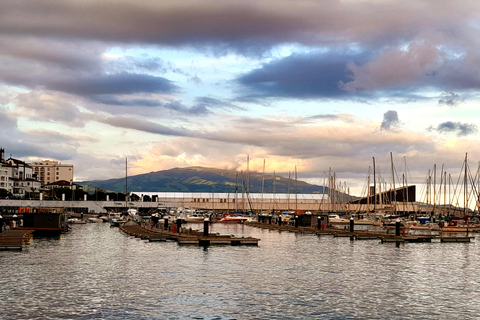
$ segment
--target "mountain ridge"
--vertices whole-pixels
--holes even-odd
[[[314,185],[306,182],[287,178],[281,176],[269,174],[263,174],[255,171],[245,172],[232,169],[222,169],[197,166],[190,167],[175,168],[136,175],[127,177],[127,186],[129,192],[221,192],[225,193],[239,191],[237,192],[247,191],[255,193],[265,192],[266,193],[323,193],[323,186]],[[117,178],[119,179],[96,180],[81,182],[78,184],[94,188],[100,188],[106,191],[121,192],[125,192],[125,178]],[[328,188],[324,188],[326,193]]]

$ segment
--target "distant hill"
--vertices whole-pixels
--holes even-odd
[[[262,192],[262,178],[264,181],[264,193],[323,193],[323,186],[314,185],[301,181],[297,181],[279,176],[275,176],[275,184],[273,174],[264,174],[257,172],[239,172],[235,170],[225,170],[202,167],[189,167],[187,168],[176,168],[132,176],[128,176],[128,191],[141,192],[202,192],[231,193],[235,192],[237,186],[238,192],[242,192],[247,186],[247,181],[249,181],[249,191],[253,193],[258,193]],[[106,191],[121,192],[125,192],[125,178],[100,180],[80,182],[79,185],[88,185],[88,189],[95,188],[100,188]]]

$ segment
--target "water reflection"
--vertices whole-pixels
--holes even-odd
[[[150,243],[127,235],[105,224],[73,225],[73,230],[59,239],[35,239],[24,252],[0,252],[1,287],[0,304],[5,319],[283,319],[287,318],[346,319],[401,319],[410,318],[433,319],[472,318],[480,311],[476,304],[470,303],[479,298],[478,281],[475,275],[480,257],[478,243],[432,243],[380,244],[378,240],[357,241],[329,236],[306,235],[253,228],[242,225],[212,225],[211,232],[257,237],[261,239],[258,247],[238,246],[214,246],[210,247],[180,246],[174,241]]]

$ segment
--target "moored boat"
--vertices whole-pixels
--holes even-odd
[[[34,230],[34,235],[49,236],[58,236],[59,234],[67,232],[69,229],[67,222],[67,214],[64,209],[58,208],[47,208],[43,207],[41,208],[25,208],[23,215],[23,225],[16,228],[18,229],[27,230]]]
[[[250,220],[249,217],[239,215],[232,213],[224,213],[221,219],[220,219],[215,222],[224,223],[243,223]]]
[[[201,214],[195,213],[187,215],[184,219],[186,223],[203,223],[205,216]]]
[[[350,220],[345,218],[341,218],[339,215],[335,214],[331,214],[328,216],[328,220],[330,224],[349,224],[350,222]]]
[[[88,222],[84,219],[74,218],[70,218],[66,221],[70,224],[85,224]]]

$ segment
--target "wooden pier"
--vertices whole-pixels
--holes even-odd
[[[33,230],[24,230],[10,229],[12,230],[7,230],[1,233],[0,234],[0,250],[16,250],[20,251],[23,250],[23,247],[30,244],[30,240],[32,239]]]
[[[260,239],[249,237],[236,237],[232,235],[208,234],[208,236],[204,236],[203,232],[196,231],[189,229],[181,228],[180,233],[163,230],[156,228],[151,229],[137,225],[133,226],[120,226],[119,228],[124,232],[132,236],[134,236],[150,242],[172,240],[176,241],[181,245],[195,245],[199,246],[220,245],[230,245],[234,246],[243,245],[252,245],[257,246]]]
[[[328,227],[323,230],[321,230],[311,227],[301,227],[287,226],[257,222],[246,222],[245,224],[255,227],[272,230],[300,233],[312,233],[320,236],[323,235],[332,235],[335,237],[344,237],[349,238],[352,240],[380,240],[381,243],[403,243],[407,242],[412,243],[419,243],[432,242],[432,240],[439,242],[469,242],[475,237],[465,236],[456,236],[434,235],[409,235],[409,234],[397,236],[395,235],[395,231],[390,230],[389,232],[367,231],[358,231],[350,232],[349,229],[340,229]]]

